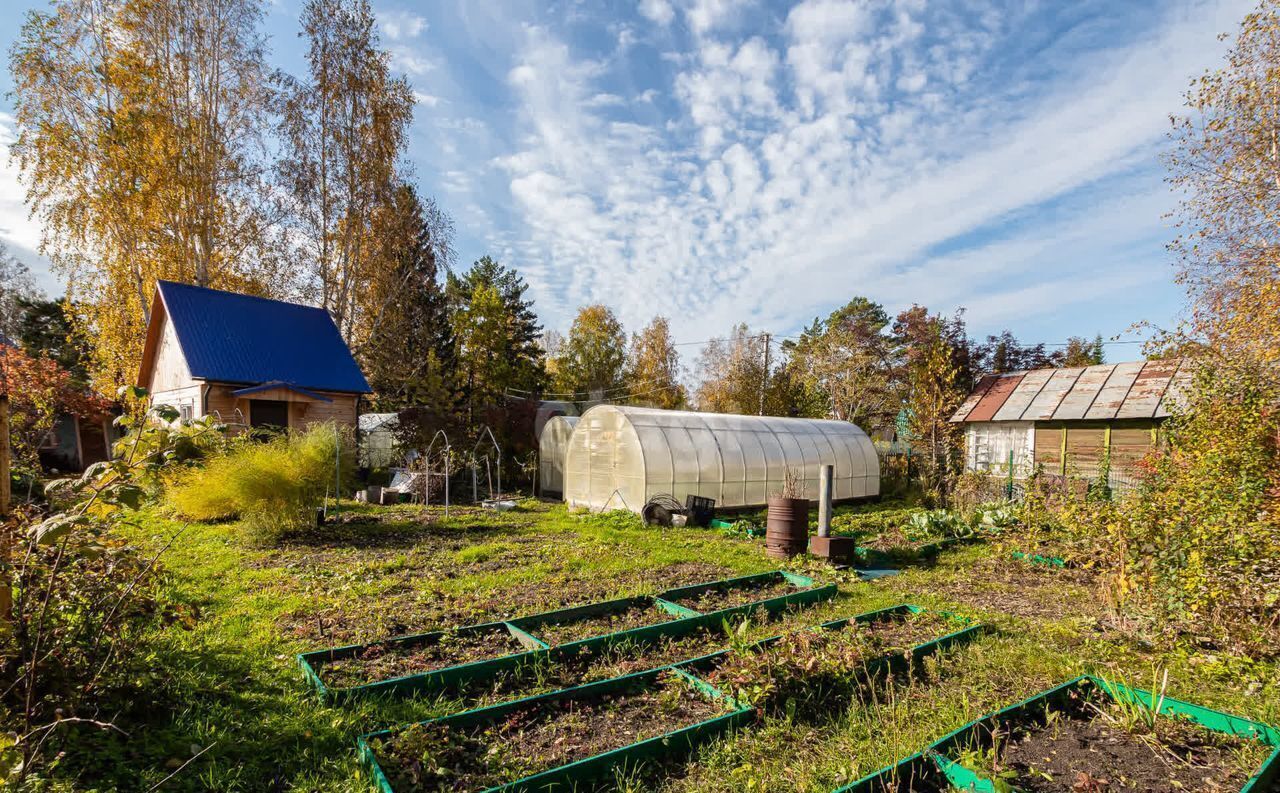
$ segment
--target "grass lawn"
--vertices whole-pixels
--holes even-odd
[[[164,557],[179,617],[155,636],[137,678],[138,699],[119,719],[129,738],[85,731],[54,774],[82,790],[145,790],[176,771],[161,790],[272,791],[370,791],[356,760],[353,741],[362,732],[458,711],[473,703],[448,698],[327,706],[312,697],[294,660],[298,652],[522,615],[779,567],[755,540],[729,539],[710,529],[646,529],[619,517],[578,517],[557,506],[527,502],[508,514],[455,509],[448,521],[416,507],[345,507],[339,523],[312,537],[272,549],[251,548],[238,537],[235,525],[183,525],[149,513],[138,528],[139,541],[157,546],[182,531]],[[1035,568],[978,543],[946,551],[932,564],[907,568],[901,575],[865,582],[817,564],[793,564],[788,568],[840,586],[836,599],[784,617],[784,624],[752,626],[760,636],[904,602],[943,608],[979,618],[998,629],[971,644],[949,650],[909,682],[880,691],[870,703],[837,703],[818,719],[763,718],[756,726],[706,746],[686,766],[625,781],[629,789],[673,791],[829,791],[931,742],[966,721],[1086,671],[1149,689],[1158,668],[1169,670],[1169,695],[1274,724],[1280,722],[1280,666],[1187,649],[1154,650],[1108,619],[1086,576],[1077,572]]]

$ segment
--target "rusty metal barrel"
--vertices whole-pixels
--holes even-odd
[[[802,498],[787,498],[778,496],[768,498],[766,537],[766,554],[773,558],[786,558],[805,553],[807,549],[809,537],[809,500]]]

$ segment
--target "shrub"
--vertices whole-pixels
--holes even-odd
[[[127,414],[116,421],[130,432],[113,447],[113,459],[90,467],[80,478],[59,481],[54,500],[62,510],[44,515],[32,509],[20,511],[3,527],[13,542],[6,583],[12,584],[12,608],[0,637],[0,765],[0,788],[7,783],[16,789],[40,774],[47,759],[57,757],[85,731],[122,732],[113,721],[122,718],[138,699],[138,680],[146,661],[144,637],[159,621],[176,615],[162,600],[159,553],[146,557],[117,531],[120,523],[130,523],[146,492],[144,483],[160,469],[185,460],[186,446],[202,432],[215,432],[213,425],[177,433],[143,415]],[[167,422],[177,417],[172,408],[160,407],[151,412]]]
[[[252,440],[232,445],[225,451],[209,459],[203,467],[182,472],[171,481],[167,493],[168,504],[179,514],[189,519],[207,521],[238,518],[255,541],[268,542],[278,540],[283,534],[306,527],[314,521],[314,510],[322,505],[324,497],[335,492],[335,478],[343,487],[349,481],[353,458],[349,434],[332,424],[318,424],[300,432],[293,432],[263,441]]]

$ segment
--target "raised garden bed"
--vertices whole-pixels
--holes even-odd
[[[1264,793],[1280,779],[1280,732],[1265,725],[1092,677],[1081,677],[962,727],[935,744],[933,757],[956,788],[991,792],[1013,789],[1028,793],[1125,791],[1235,791]]]
[[[465,677],[468,671],[480,666],[498,666],[510,668],[531,650],[543,649],[546,645],[505,623],[484,624],[402,637],[361,645],[353,645],[299,655],[304,672],[322,694],[336,695],[344,691],[384,681],[435,674],[448,678]]]
[[[909,667],[912,662],[952,644],[970,640],[979,634],[983,627],[966,618],[905,604],[823,624],[817,628],[762,640],[743,651],[727,652],[686,664],[686,668],[743,701],[769,711],[804,715],[807,711],[829,712],[833,702],[853,699],[861,687],[877,675]]]
[[[712,687],[679,670],[656,670],[532,697],[401,728],[362,736],[359,740],[361,757],[382,793],[413,791],[533,791],[573,785],[601,778],[620,765],[629,765],[661,755],[665,759],[742,723],[751,715]]]
[[[597,651],[627,643],[642,644],[684,636],[704,628],[719,628],[726,618],[758,609],[774,614],[789,608],[799,608],[834,596],[836,585],[819,586],[811,579],[782,570],[669,590],[663,597],[623,599],[560,610],[513,620],[305,653],[297,656],[306,676],[321,695],[333,701],[372,695],[401,696],[429,690],[451,689],[465,691],[492,690],[497,686],[521,688],[529,678],[545,677],[559,660],[587,650]],[[495,655],[448,665],[447,659],[433,669],[426,659],[414,655],[421,648],[480,631],[500,637],[505,630],[521,647],[508,646]],[[725,588],[746,602],[723,609],[701,614],[666,598],[670,594],[696,596]],[[623,629],[634,618],[649,624],[557,644],[554,648],[525,630],[565,629],[565,640],[577,632],[590,634],[615,615],[625,614],[616,626]],[[397,663],[377,660],[390,653],[413,656],[411,662]],[[650,618],[638,618],[632,607],[651,602]],[[758,601],[761,594],[773,594],[774,586],[784,593]],[[393,676],[373,677],[381,671]]]
[[[835,585],[820,586],[813,579],[784,571],[774,571],[673,589],[660,593],[659,598],[702,614],[720,613],[761,607],[772,614],[789,606],[809,604],[833,597],[836,591]]]
[[[952,793],[956,790],[947,777],[934,762],[918,752],[895,764],[868,775],[852,783],[837,789],[832,793]]]
[[[563,609],[513,620],[509,623],[551,647],[615,633],[625,632],[690,616],[696,616],[696,612],[649,597],[634,597]]]

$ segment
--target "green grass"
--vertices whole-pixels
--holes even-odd
[[[526,614],[778,567],[756,541],[728,539],[711,530],[646,528],[615,518],[585,520],[558,507],[528,502],[506,514],[455,509],[451,518],[426,521],[420,508],[344,505],[342,521],[319,537],[267,550],[245,542],[236,524],[191,524],[163,558],[169,572],[168,597],[190,607],[193,618],[158,630],[137,667],[136,701],[118,720],[130,738],[83,730],[51,774],[79,790],[146,790],[202,749],[212,746],[160,789],[172,791],[370,791],[356,763],[353,740],[361,732],[456,711],[468,703],[443,697],[333,707],[312,698],[293,657],[302,651]],[[1280,666],[1176,646],[1157,651],[1117,627],[1080,575],[1030,569],[980,544],[944,552],[936,565],[909,568],[901,575],[866,584],[812,562],[790,568],[841,585],[838,598],[786,618],[790,629],[907,601],[979,617],[999,630],[967,645],[946,652],[909,683],[877,691],[874,700],[804,722],[765,717],[757,727],[710,744],[677,776],[641,775],[626,786],[632,790],[693,791],[789,790],[826,792],[922,747],[965,722],[1085,671],[1146,687],[1156,666],[1169,668],[1169,696],[1280,724]],[[158,514],[146,514],[136,535],[141,544],[159,545],[183,525]],[[758,636],[781,629],[755,625]]]

